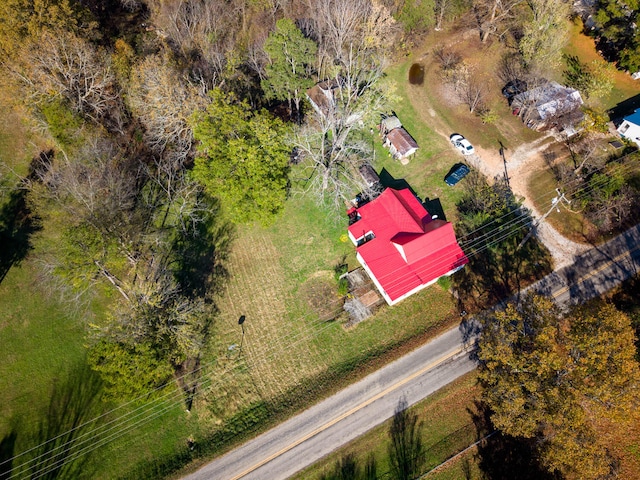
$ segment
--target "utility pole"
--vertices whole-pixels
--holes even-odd
[[[570,200],[566,199],[565,194],[556,187],[557,196],[552,199],[550,209],[539,219],[520,243],[517,248],[517,249],[521,248],[528,239],[532,236],[534,232],[537,228],[552,212],[555,208],[558,213],[561,211],[558,206],[563,200],[568,205],[570,204]]]
[[[507,167],[507,163],[506,158],[504,152],[506,148],[504,146],[500,140],[499,142],[500,146],[499,153],[503,160],[504,168],[504,177],[508,188],[509,187],[510,189],[510,185]]]

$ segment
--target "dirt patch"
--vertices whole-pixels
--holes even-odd
[[[336,282],[332,277],[330,272],[318,272],[318,275],[314,275],[301,286],[298,293],[304,300],[311,310],[317,314],[320,320],[327,321],[335,319],[343,310],[336,308],[336,301],[338,297]]]
[[[549,155],[556,159],[561,158],[552,134],[547,134],[538,139],[518,146],[511,152],[507,150],[503,151],[504,158],[497,152],[480,148],[476,149],[478,153],[472,161],[473,165],[490,179],[507,174],[511,188],[516,196],[523,198],[523,205],[530,209],[535,220],[539,221],[537,225],[537,236],[549,250],[554,260],[554,268],[561,268],[572,263],[575,257],[587,250],[590,246],[585,244],[577,243],[563,236],[547,221],[540,221],[547,211],[539,211],[533,201],[532,195],[529,189],[530,179],[535,172],[548,167]],[[552,197],[553,192],[549,192]]]

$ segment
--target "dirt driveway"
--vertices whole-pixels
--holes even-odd
[[[530,142],[521,144],[517,147],[504,150],[510,184],[515,194],[524,199],[524,205],[531,210],[534,219],[539,220],[547,211],[539,212],[532,201],[528,187],[531,175],[547,166],[542,153],[557,140],[552,135],[548,134]],[[454,91],[441,82],[436,82],[431,85],[437,92],[437,98],[446,100],[439,106],[444,109],[447,102],[451,105],[451,111],[439,114],[436,106],[425,93],[422,85],[406,85],[408,96],[416,111],[421,113],[422,120],[433,130],[444,138],[449,145],[449,136],[453,130],[450,116],[460,103]],[[542,221],[537,227],[537,235],[553,255],[555,268],[560,268],[573,263],[574,256],[586,251],[590,246],[569,240],[558,232],[547,221]],[[505,165],[498,149],[485,149],[475,144],[476,154],[464,159],[471,165],[479,170],[490,180],[498,176],[504,176]],[[437,69],[433,55],[428,49],[427,52],[417,56],[415,62],[422,64],[427,71]],[[467,31],[457,36],[455,40],[448,42],[449,46],[456,44],[472,45],[475,31]],[[502,133],[510,139],[513,135],[506,131]],[[511,128],[526,128],[516,125]]]
[[[518,196],[524,198],[524,206],[530,209],[534,218],[537,222],[546,212],[539,212],[532,201],[528,187],[531,175],[535,172],[547,167],[542,154],[556,140],[550,133],[540,138],[521,145],[512,151],[504,151],[509,180],[513,192]],[[585,252],[590,246],[572,241],[563,236],[546,221],[541,221],[537,227],[537,236],[550,251],[553,257],[555,268],[561,268],[572,263],[575,256]],[[489,179],[504,175],[505,171],[505,165],[499,151],[487,150],[476,146],[476,154],[468,159],[469,163],[480,171]]]

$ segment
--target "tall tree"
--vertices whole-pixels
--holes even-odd
[[[185,370],[184,365],[196,363],[209,334],[215,314],[214,291],[225,274],[224,263],[231,231],[225,222],[220,222],[218,203],[207,197],[197,185],[182,174],[177,176],[169,189],[155,187],[168,182],[147,177],[143,168],[128,158],[112,143],[105,140],[106,145],[80,149],[74,158],[63,157],[40,168],[37,174],[42,181],[32,187],[33,195],[48,200],[65,227],[58,249],[59,258],[54,270],[79,292],[97,289],[114,292],[107,314],[94,320],[89,327],[90,361],[105,380],[109,394],[116,397],[140,395],[161,384],[171,375]]]
[[[634,72],[640,70],[640,32],[636,26],[640,4],[639,0],[599,0],[596,4],[596,12],[594,16],[598,29],[598,33],[605,41],[609,51],[613,50],[614,59],[618,60],[620,66]]]
[[[628,316],[608,303],[599,308],[583,308],[571,316],[571,322],[567,341],[571,348],[570,355],[575,375],[581,381],[581,392],[599,412],[608,411],[624,416],[637,406],[640,388],[638,366],[635,356],[636,354],[634,333]]]
[[[104,51],[71,32],[53,32],[45,31],[36,39],[30,40],[23,61],[23,69],[19,74],[27,90],[36,95],[36,100],[53,97],[63,98],[72,109],[95,122],[103,124],[115,132],[123,133],[123,110],[118,85],[111,67],[110,58]]]
[[[563,73],[566,84],[579,90],[586,98],[593,97],[600,98],[609,94],[613,88],[614,84],[612,78],[614,67],[609,63],[601,59],[596,59],[587,64],[580,61],[577,56],[564,55],[567,68]]]
[[[267,222],[282,209],[287,195],[288,179],[288,164],[290,149],[285,142],[287,126],[264,110],[254,112],[245,101],[237,101],[234,95],[225,93],[215,88],[211,93],[211,102],[204,113],[196,115],[193,121],[195,138],[199,141],[198,154],[193,171],[194,178],[201,183],[210,195],[220,198],[228,213],[235,222],[242,222],[259,220]]]
[[[311,194],[321,203],[328,203],[336,213],[344,202],[366,186],[358,171],[359,167],[368,161],[371,147],[363,131],[379,120],[379,112],[384,111],[393,94],[394,84],[382,82],[383,68],[386,64],[385,49],[396,33],[394,20],[384,6],[368,0],[358,0],[354,2],[338,2],[333,0],[309,3],[311,23],[309,33],[319,41],[319,72],[324,92],[319,94],[321,101],[313,117],[308,119],[306,124],[295,132],[293,143],[302,153],[303,164],[302,169],[303,189]]]
[[[292,20],[285,18],[277,21],[275,31],[271,32],[263,47],[270,58],[265,67],[265,78],[262,82],[262,86],[268,98],[273,98],[288,101],[290,112],[294,104],[299,120],[302,100],[307,89],[313,85],[312,74],[316,60],[317,46],[314,41],[304,36]]]
[[[500,37],[508,31],[508,28],[500,29],[505,23],[514,18],[514,10],[521,5],[524,0],[482,0],[473,2],[473,9],[480,31],[481,41],[484,42],[492,35],[496,35]]]
[[[544,464],[568,478],[606,478],[613,470],[614,464],[605,446],[595,433],[592,424],[595,417],[618,415],[631,410],[638,403],[639,370],[634,355],[633,334],[628,317],[609,306],[591,310],[582,310],[564,317],[550,300],[536,296],[528,297],[518,305],[509,305],[507,309],[488,316],[483,321],[478,355],[481,363],[481,380],[484,388],[483,397],[492,412],[491,419],[495,426],[511,436],[537,439],[538,452]]]
[[[163,159],[163,163],[173,164],[173,168],[180,169],[192,152],[193,134],[189,119],[194,112],[204,109],[207,103],[207,96],[201,85],[195,85],[173,65],[167,55],[149,55],[139,64],[133,66],[126,99],[130,109],[144,127],[144,138],[145,144],[157,158]]]
[[[526,3],[529,8],[528,15],[523,15],[522,28],[522,36],[519,40],[518,45],[526,66],[558,65],[561,60],[561,50],[565,45],[568,39],[567,28],[567,23],[570,13],[571,3],[566,0],[527,0]]]
[[[81,11],[77,2],[70,0],[7,0],[0,3],[0,51],[4,55],[3,61],[14,61],[24,52],[25,40],[36,39],[46,31],[63,31],[76,32],[81,29],[91,29],[96,26],[82,16],[87,13]]]
[[[427,31],[436,24],[436,3],[438,3],[440,25],[447,7],[445,1],[436,2],[435,0],[408,0],[403,3],[397,17],[404,27],[405,31],[409,32],[418,33]]]

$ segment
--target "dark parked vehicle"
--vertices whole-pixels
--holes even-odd
[[[511,105],[513,98],[517,95],[526,91],[527,91],[527,83],[524,81],[518,79],[514,79],[506,84],[503,88],[502,91],[503,96],[508,100],[509,105]]]
[[[470,172],[470,168],[464,164],[456,164],[451,170],[444,178],[445,183],[450,186],[454,186],[461,180]]]

